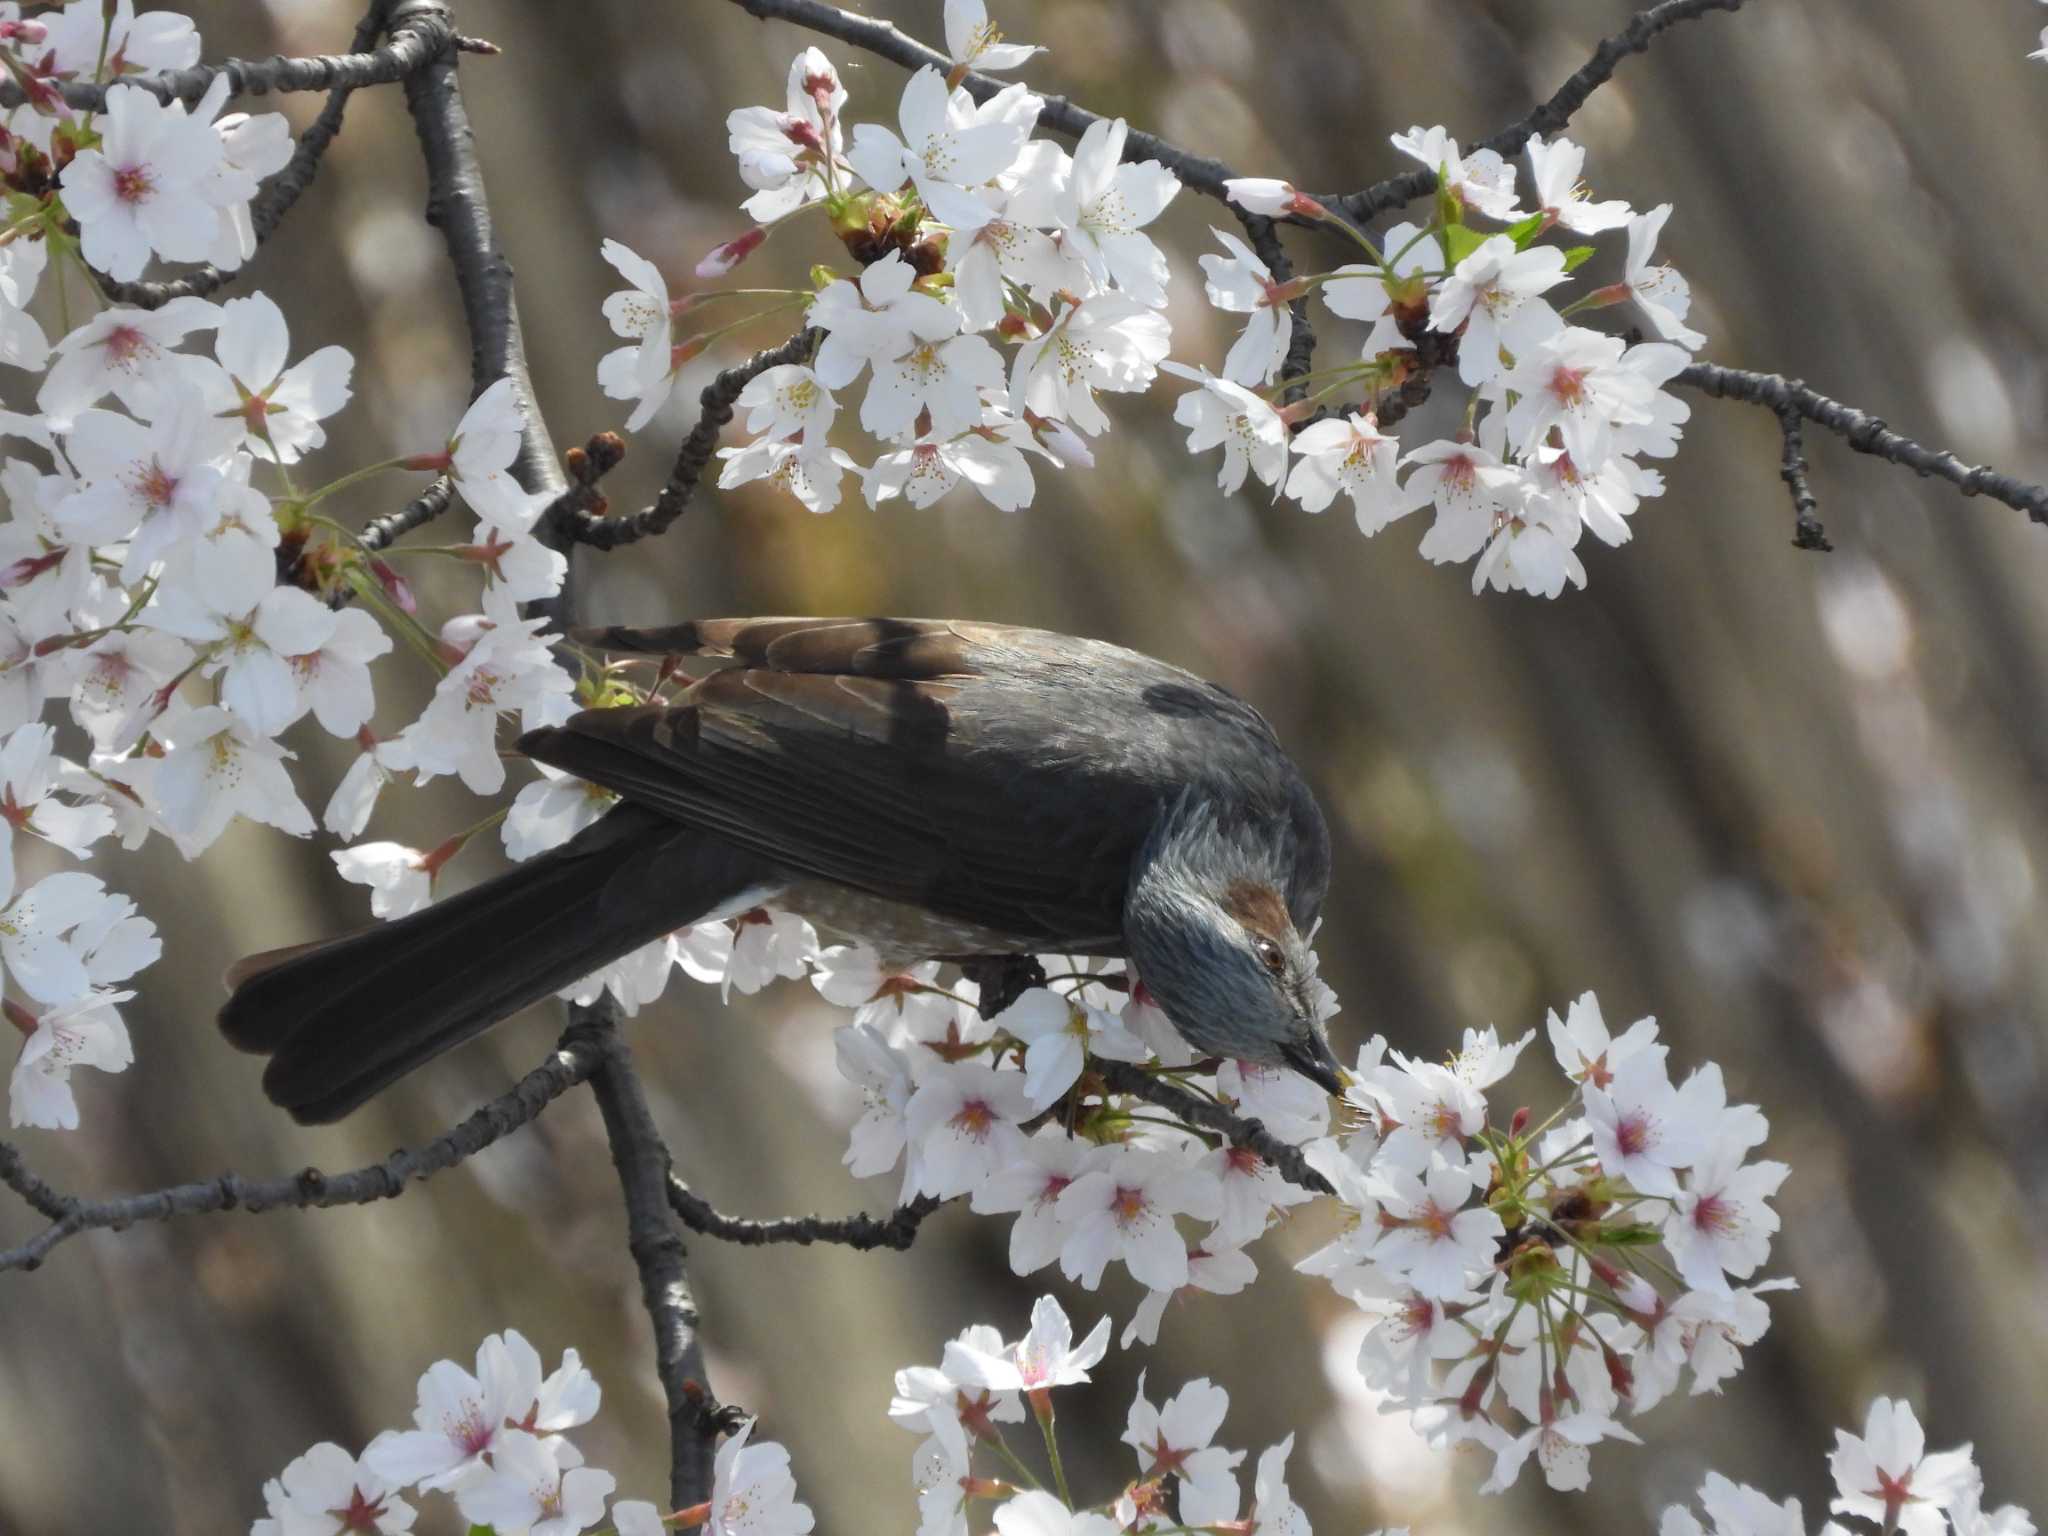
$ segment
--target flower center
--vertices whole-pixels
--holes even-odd
[[[148,199],[154,191],[154,178],[147,166],[133,165],[115,169],[113,177],[113,191],[118,200],[131,204],[138,204]]]

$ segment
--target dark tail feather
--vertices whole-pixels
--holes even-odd
[[[271,1054],[263,1082],[268,1096],[302,1123],[333,1122],[431,1058],[638,946],[691,922],[773,877],[757,857],[638,807],[623,804],[563,847],[409,917],[330,941],[252,955],[228,972],[233,993],[218,1017],[225,1038],[241,1049]]]

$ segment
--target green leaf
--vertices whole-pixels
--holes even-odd
[[[1449,265],[1454,267],[1479,248],[1489,236],[1485,232],[1460,223],[1446,227],[1445,240]]]
[[[1546,215],[1538,212],[1512,225],[1503,232],[1513,240],[1518,251],[1528,247],[1545,226]]]
[[[1595,254],[1594,246],[1587,245],[1569,248],[1565,253],[1565,263],[1564,270],[1568,273],[1572,272]]]

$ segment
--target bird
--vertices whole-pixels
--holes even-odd
[[[577,630],[571,638],[592,650],[709,662],[676,695],[585,711],[519,738],[521,754],[616,794],[614,806],[566,843],[412,915],[337,938],[251,956],[231,968],[218,1024],[232,1046],[267,1055],[264,1092],[302,1124],[334,1122],[432,1058],[635,949],[681,928],[773,905],[805,917],[823,934],[872,945],[891,966],[932,959],[964,964],[1045,953],[1121,958],[1195,1051],[1295,1071],[1336,1094],[1346,1084],[1319,1017],[1311,935],[1328,889],[1330,836],[1313,794],[1262,715],[1229,691],[1170,664],[1100,640],[971,620],[758,617]]]

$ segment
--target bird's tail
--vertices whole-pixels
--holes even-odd
[[[757,857],[638,807],[622,804],[564,846],[411,916],[328,941],[249,956],[227,973],[232,994],[218,1016],[224,1036],[240,1049],[271,1055],[263,1080],[266,1094],[303,1124],[336,1121],[421,1064],[631,950],[733,903],[769,880]]]

